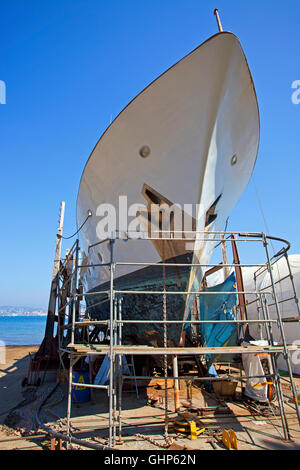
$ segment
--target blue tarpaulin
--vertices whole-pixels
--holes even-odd
[[[236,288],[236,280],[235,273],[232,273],[222,284],[204,289],[200,292],[199,299],[200,321],[217,320],[234,320],[236,319],[232,312],[232,308],[236,305],[237,301]],[[200,324],[201,342],[202,346],[213,347],[230,346],[234,346],[238,344],[238,335],[237,324],[233,323],[215,324],[208,324]],[[216,356],[211,355],[207,355],[206,359],[209,365],[217,359]],[[201,292],[217,292],[217,295],[207,294],[201,295]],[[186,326],[186,331],[190,330],[189,326]]]

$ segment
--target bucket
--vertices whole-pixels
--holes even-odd
[[[72,402],[75,403],[84,403],[90,401],[91,395],[90,390],[91,389],[86,387],[77,385],[72,385]],[[73,372],[72,377],[72,381],[76,383],[83,384],[89,384],[90,380],[89,377],[89,373],[88,371],[86,372]]]

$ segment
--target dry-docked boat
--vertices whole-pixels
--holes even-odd
[[[102,135],[85,166],[79,187],[77,203],[77,222],[79,226],[91,210],[92,215],[81,230],[81,246],[85,263],[98,265],[110,262],[110,248],[107,242],[97,243],[110,235],[110,231],[159,230],[163,229],[159,215],[150,217],[152,205],[164,204],[167,208],[176,203],[180,208],[182,216],[198,234],[193,244],[182,241],[130,240],[117,239],[114,244],[114,260],[125,263],[156,263],[156,266],[124,265],[116,268],[114,285],[117,289],[136,290],[162,290],[164,282],[168,290],[198,289],[202,275],[201,264],[208,262],[213,244],[204,240],[200,232],[211,232],[224,229],[225,221],[248,183],[256,161],[259,141],[259,114],[255,90],[245,55],[236,36],[228,32],[219,32],[174,65],[147,87],[123,110]],[[139,295],[123,295],[123,319],[162,319],[163,296],[155,294]],[[161,325],[131,325],[124,326],[123,337],[136,342],[156,344],[161,342]],[[107,290],[109,285],[109,267],[96,266],[82,270],[82,281],[87,292]],[[167,296],[167,313],[169,321],[188,317],[193,299],[187,295]],[[91,318],[105,319],[109,318],[109,302],[105,294],[85,297]],[[163,276],[161,261],[169,261],[198,263],[200,267],[184,268],[167,267]],[[168,338],[178,344],[181,326],[168,326]],[[169,226],[174,230],[174,216]]]

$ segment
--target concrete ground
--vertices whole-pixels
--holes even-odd
[[[198,410],[210,408],[209,412],[204,412],[203,416],[198,416],[205,431],[194,440],[182,434],[175,433],[171,421],[168,430],[169,437],[177,446],[191,448],[197,450],[227,450],[220,438],[224,429],[236,431],[239,450],[300,450],[300,429],[288,384],[284,384],[285,406],[291,437],[291,441],[284,441],[281,419],[277,407],[270,407],[267,413],[263,411],[259,413],[240,399],[239,390],[235,398],[224,400],[212,393],[207,393],[197,387],[193,387],[191,403],[187,399],[187,391],[185,387],[179,392],[183,412],[194,413]],[[9,347],[6,352],[6,362],[0,369],[0,450],[32,449],[36,450],[49,449],[50,438],[37,426],[35,419],[36,409],[55,384],[56,378],[53,373],[47,374],[44,383],[36,390],[21,387],[21,381],[27,374],[29,361],[27,356],[29,351],[34,352],[36,347]],[[124,390],[122,400],[122,444],[115,447],[119,450],[158,450],[167,444],[164,435],[165,420],[164,390],[157,390],[157,398],[153,406],[147,405],[148,399],[145,389],[140,389],[138,399],[134,390]],[[72,436],[87,440],[94,443],[106,444],[108,436],[108,399],[106,391],[93,391],[90,403],[72,405]],[[66,428],[66,384],[62,384],[58,388],[41,413],[42,421],[53,429],[64,432]],[[174,411],[174,400],[173,391],[170,387],[168,391],[168,417],[170,421],[178,415]],[[299,387],[300,379],[295,379]]]

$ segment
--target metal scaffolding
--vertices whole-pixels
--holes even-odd
[[[177,358],[183,356],[203,357],[208,354],[218,355],[237,354],[267,354],[271,361],[272,369],[266,377],[274,383],[285,440],[290,440],[290,434],[286,414],[281,382],[286,379],[280,376],[277,363],[278,355],[282,354],[285,359],[296,412],[300,426],[300,415],[296,388],[293,377],[290,354],[300,349],[298,345],[287,345],[284,328],[285,319],[281,317],[280,308],[273,272],[274,263],[281,257],[285,257],[294,294],[293,299],[296,303],[299,315],[291,321],[299,322],[300,316],[299,303],[287,253],[289,248],[288,242],[262,233],[189,232],[189,237],[176,235],[176,240],[212,242],[221,247],[224,255],[224,244],[232,243],[234,258],[233,264],[229,264],[226,256],[221,264],[213,264],[201,265],[202,270],[215,271],[226,268],[223,274],[235,269],[238,281],[241,277],[242,268],[249,267],[257,268],[254,275],[254,283],[264,270],[268,271],[270,278],[270,286],[261,290],[245,291],[241,280],[237,284],[236,294],[240,303],[235,308],[236,320],[212,320],[206,321],[197,319],[167,320],[167,297],[194,295],[199,299],[201,295],[219,295],[221,292],[179,290],[173,291],[167,290],[165,280],[165,267],[186,268],[200,267],[198,263],[160,263],[120,262],[115,258],[114,251],[117,236],[111,238],[90,246],[90,250],[103,242],[109,243],[110,263],[84,264],[80,262],[80,249],[78,239],[60,264],[58,275],[58,330],[59,354],[61,365],[68,373],[67,435],[71,436],[71,419],[72,387],[81,385],[73,381],[73,368],[77,361],[83,357],[107,356],[110,364],[109,383],[104,385],[84,384],[92,389],[105,389],[108,394],[109,429],[108,444],[111,448],[122,439],[122,399],[123,381],[128,380],[150,379],[154,376],[124,376],[122,372],[123,356],[162,356],[163,362],[164,380],[174,379],[175,402],[178,406],[179,381],[196,380],[202,382],[224,380],[217,377],[191,377],[179,376]],[[231,323],[241,327],[244,333],[246,325],[257,324],[265,327],[268,344],[264,346],[250,346],[209,347],[198,345],[194,347],[168,347],[167,325],[177,324],[180,328],[188,324],[195,326],[209,323]],[[163,282],[163,290],[143,290],[115,289],[116,270],[118,266],[142,267],[151,266],[158,266],[162,268]],[[123,312],[124,298],[128,295],[143,296],[147,295],[162,296],[162,320],[144,319],[124,319]],[[124,325],[137,324],[149,324],[154,323],[163,325],[163,347],[154,348],[148,345],[122,345],[122,329]],[[84,296],[94,296],[100,294],[106,295],[106,302],[109,301],[109,317],[103,320],[91,320],[87,318],[80,319],[80,303]],[[110,272],[109,289],[91,292],[83,292],[80,281],[82,271],[91,267],[108,268]],[[265,251],[266,262],[262,264],[242,264],[236,256],[236,243],[256,242],[261,244]],[[109,329],[109,344],[93,344],[90,340],[90,328]],[[258,314],[258,319],[247,319],[247,296],[254,296]],[[271,258],[269,251],[269,243],[273,239],[287,245]],[[160,231],[157,237],[147,237],[146,240],[174,241],[175,232],[163,235]],[[167,386],[165,386],[165,438],[168,439],[168,401]],[[280,343],[275,343],[272,328],[275,324],[280,330]],[[173,375],[168,375],[167,357],[173,359]],[[237,377],[229,376],[243,382],[258,377],[241,375]],[[270,314],[270,298],[277,313],[273,319]],[[69,357],[69,368],[65,365]],[[140,243],[137,238],[134,243]]]

